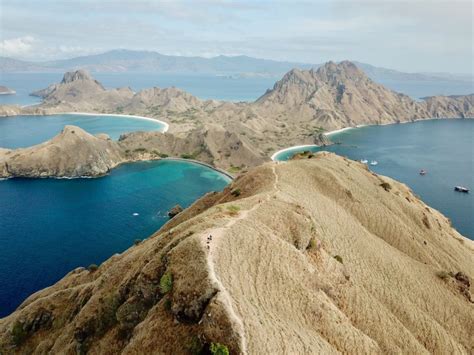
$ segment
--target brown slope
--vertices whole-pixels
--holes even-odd
[[[257,100],[256,105],[261,113],[269,110],[275,113],[282,112],[288,117],[293,116],[302,121],[310,120],[317,122],[323,127],[329,129],[368,124],[379,124],[410,120],[423,117],[430,117],[426,109],[407,96],[390,90],[374,82],[369,78],[355,64],[346,61],[337,64],[332,62],[327,63],[316,70],[303,71],[295,69],[285,75],[283,79],[276,83],[273,89]]]
[[[55,137],[41,144],[30,147],[13,150],[0,150],[0,178],[17,177],[64,177],[99,176],[108,173],[112,168],[125,161],[123,150],[106,135],[94,136],[75,126],[68,125]]]
[[[75,270],[55,285],[33,295],[10,316],[0,320],[0,352],[70,353],[87,350],[91,353],[143,353],[172,354],[189,353],[191,344],[219,342],[227,345],[232,353],[422,353],[469,353],[474,345],[472,341],[474,310],[468,285],[444,272],[463,272],[471,277],[474,273],[474,244],[457,233],[446,218],[417,199],[405,185],[370,172],[361,164],[327,153],[320,153],[315,158],[280,164],[267,164],[249,171],[222,193],[208,195],[180,214],[149,239],[106,261],[97,271]],[[164,295],[159,289],[160,279],[165,272],[173,276],[172,290]],[[230,193],[240,188],[238,198]]]

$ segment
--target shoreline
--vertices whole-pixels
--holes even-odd
[[[414,123],[422,121],[441,120],[464,119],[473,119],[473,117],[459,118],[450,118],[443,117],[439,118],[423,118],[415,119],[407,121],[400,122],[396,122],[377,124],[364,124],[358,125],[354,127],[346,127],[324,133],[325,136],[329,136],[346,131],[365,127],[376,126],[386,126],[390,125],[401,124]],[[308,145],[301,145],[293,146],[286,148],[280,150],[272,154],[271,159],[273,161],[279,161],[274,159],[280,154],[294,149],[317,147],[321,146],[314,144]]]
[[[155,122],[157,122],[163,125],[163,129],[159,130],[163,133],[166,133],[169,129],[169,124],[166,122],[153,118],[142,116],[135,115],[119,114],[108,114],[100,113],[80,112],[63,112],[59,113],[55,113],[50,115],[59,115],[63,114],[72,115],[93,116],[98,116],[117,117],[130,118],[150,121]]]
[[[286,148],[280,150],[272,154],[272,156],[270,157],[272,161],[278,161],[274,159],[280,154],[294,149],[307,148],[316,147],[320,147],[319,145],[313,144],[310,144],[306,145],[301,145],[293,146]],[[329,136],[335,134],[340,133],[344,131],[350,130],[363,127],[363,125],[359,125],[361,126],[351,127],[347,127],[323,133],[325,136]]]

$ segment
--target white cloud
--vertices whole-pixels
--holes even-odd
[[[36,41],[34,37],[30,36],[25,36],[9,39],[7,39],[0,41],[0,52],[2,56],[24,56],[29,54],[33,49]]]

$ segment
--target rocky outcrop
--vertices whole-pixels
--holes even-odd
[[[439,118],[447,118],[451,117],[466,118],[474,118],[474,94],[469,95],[455,96],[436,96],[424,98],[424,103],[429,113],[430,117]]]
[[[0,353],[167,353],[172,354],[197,353],[219,343],[233,354],[332,353],[468,353],[474,346],[472,337],[474,309],[465,294],[473,292],[469,281],[474,273],[474,245],[451,227],[448,219],[419,200],[405,185],[371,172],[362,164],[327,153],[318,153],[312,158],[280,164],[269,163],[250,170],[222,192],[208,194],[172,219],[154,235],[120,254],[116,254],[96,269],[78,268],[50,287],[31,295],[12,315],[0,320]],[[440,271],[452,272],[452,277],[440,278]]]
[[[65,126],[62,132],[51,140],[38,145],[23,149],[9,150],[0,150],[0,177],[4,178],[13,177],[92,177],[104,175],[117,165],[125,161],[122,150],[116,143],[104,136],[96,137],[75,126]]]
[[[168,210],[168,217],[171,218],[175,217],[176,216],[183,211],[183,208],[178,204],[179,205],[175,205],[169,212]]]

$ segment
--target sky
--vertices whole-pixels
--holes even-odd
[[[0,56],[39,61],[99,53],[116,48],[157,51],[163,54],[194,56],[239,55],[316,64],[331,60],[356,60],[374,65],[411,72],[435,72],[472,73],[474,64],[473,43],[473,6],[471,0],[370,0],[322,0],[306,1],[274,0],[270,1],[190,0],[120,0],[0,0]]]

